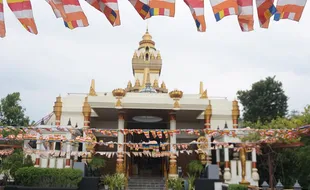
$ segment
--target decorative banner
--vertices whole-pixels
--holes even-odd
[[[14,149],[12,148],[8,148],[10,149],[6,149],[0,150],[0,156],[6,156],[11,155],[14,151]]]
[[[206,25],[204,13],[204,0],[184,0],[184,1],[190,9],[196,24],[197,30],[197,31],[201,32],[205,32],[206,30]]]
[[[253,9],[253,0],[237,0],[239,11],[238,16],[238,20],[240,27],[243,32],[247,32],[252,31],[254,30],[254,26]]]
[[[211,5],[215,16],[215,18],[217,22],[224,18],[225,17],[231,15],[237,15],[238,13],[238,5],[236,0],[210,0]]]
[[[105,14],[106,18],[108,19],[112,26],[119,26],[120,24],[120,18],[118,4],[118,0],[86,0],[88,3],[101,12]]]
[[[49,3],[53,10],[56,17],[57,18],[63,18],[65,26],[70,29],[74,29],[78,27],[85,27],[89,25],[86,17],[82,9],[78,0],[45,0]]]
[[[277,11],[274,17],[275,22],[276,21],[278,21],[281,19],[288,19],[299,22],[300,19],[303,12],[303,10],[306,4],[307,0],[278,0],[277,7],[276,6]]]
[[[257,10],[260,26],[262,28],[268,28],[269,26],[270,19],[276,12],[277,11],[275,6],[274,5],[274,0],[256,0]]]
[[[148,18],[149,18],[153,16],[161,16],[174,17],[175,13],[175,0],[147,0],[149,1],[149,5],[150,9],[149,10],[149,14],[145,17]]]
[[[6,32],[4,18],[4,13],[3,0],[0,0],[0,36],[1,38],[5,37]]]
[[[129,0],[129,1],[134,7],[138,13],[142,18],[142,19],[146,19],[148,15],[150,10],[149,1],[141,0]]]
[[[30,0],[7,0],[8,5],[12,12],[13,12],[15,16],[27,31],[34,34],[38,34],[37,28],[34,20],[31,3]]]
[[[307,0],[278,0],[277,10],[274,4],[274,0],[256,0],[257,10],[260,26],[260,27],[265,28],[269,27],[270,18],[275,14],[274,20],[278,21],[281,19],[289,19],[299,22],[303,12]],[[216,21],[219,21],[226,16],[233,15],[238,15],[238,20],[241,30],[245,32],[252,31],[254,22],[253,15],[253,4],[252,0],[210,0]],[[53,10],[57,18],[62,18],[66,27],[70,29],[74,29],[78,27],[87,27],[89,24],[87,19],[80,5],[79,0],[46,0]],[[175,13],[175,0],[128,0],[143,19],[151,18],[153,16],[161,16],[174,17]],[[30,32],[34,34],[38,33],[33,16],[30,0],[7,0],[9,8],[11,9],[22,25]],[[120,11],[118,5],[118,0],[85,0],[92,6],[104,14],[112,25],[113,26],[118,26],[121,24],[120,17]],[[201,32],[205,32],[206,28],[204,13],[204,0],[184,0],[188,7],[189,7],[196,24],[197,31]],[[5,37],[6,30],[5,29],[3,4],[3,0],[0,0],[0,37]]]

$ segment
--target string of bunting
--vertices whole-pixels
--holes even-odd
[[[261,28],[268,28],[271,17],[274,16],[274,20],[278,21],[282,19],[288,19],[299,22],[306,4],[307,0],[277,0],[277,6],[274,5],[274,0],[245,0],[241,1],[231,0],[209,0],[213,10],[214,16],[217,22],[221,20],[226,16],[235,15],[242,31],[247,32],[254,30],[254,24],[253,1],[256,3],[259,23]],[[74,29],[80,27],[87,27],[89,24],[88,20],[80,4],[79,0],[46,0],[54,13],[56,18],[61,18],[65,26],[70,29]],[[174,17],[176,0],[127,0],[134,7],[137,12],[144,20],[156,16],[161,16]],[[30,0],[7,0],[8,7],[26,30],[31,33],[38,34],[38,32],[33,14],[32,5]],[[120,13],[118,4],[118,0],[86,0],[86,2],[96,9],[104,14],[113,27],[121,25]],[[202,32],[206,32],[206,25],[204,12],[205,0],[184,0],[184,2],[189,8],[196,25],[197,31]],[[0,37],[5,37],[6,33],[4,14],[3,0],[0,0]]]
[[[286,139],[290,140],[299,138],[301,135],[310,134],[310,124],[296,129],[249,129],[251,128],[235,129],[214,130],[208,129],[183,129],[169,130],[163,129],[159,130],[141,129],[120,129],[122,130],[114,129],[93,129],[85,130],[86,135],[85,137],[77,136],[73,139],[68,139],[63,135],[47,135],[44,137],[41,135],[38,138],[38,133],[41,134],[44,130],[51,131],[57,130],[62,131],[66,131],[72,133],[79,130],[70,128],[64,129],[64,127],[46,128],[38,127],[34,127],[16,128],[10,127],[0,128],[0,140],[31,140],[54,141],[61,141],[65,142],[68,141],[70,142],[93,143],[93,138],[89,135],[94,133],[94,132],[113,137],[117,137],[119,132],[125,135],[144,134],[146,138],[150,138],[150,134],[155,138],[162,138],[164,133],[165,139],[175,134],[179,134],[183,133],[189,135],[193,135],[200,136],[204,134],[210,137],[230,136],[231,137],[244,136],[248,135],[252,133],[258,133],[262,139],[258,142],[271,143],[276,141],[279,139]],[[8,135],[3,135],[6,133]],[[100,144],[101,142],[97,142]]]

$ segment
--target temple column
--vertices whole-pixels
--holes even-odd
[[[219,174],[221,177],[222,174],[220,166],[220,150],[218,147],[216,150],[216,162],[219,168]]]
[[[124,113],[120,112],[118,115],[118,139],[117,154],[116,171],[118,173],[124,173],[124,155],[123,146],[119,146],[119,145],[124,143],[124,134],[119,130],[123,130],[124,128],[125,123],[124,118]]]
[[[256,148],[253,148],[252,151],[252,179],[257,182],[259,181],[259,177],[258,170],[256,164],[257,160],[256,159]]]
[[[36,143],[36,150],[37,150],[36,154],[36,158],[34,167],[40,167],[40,154],[41,146],[42,142],[39,140],[37,140]]]
[[[88,97],[85,97],[85,98],[82,110],[84,118],[83,133],[83,135],[84,139],[87,135],[87,131],[90,127],[90,120],[91,112],[91,108],[88,102]],[[86,149],[86,145],[87,144],[83,143],[83,152],[84,152],[88,151]],[[86,162],[86,157],[83,157],[83,162]]]
[[[230,167],[229,160],[229,150],[226,146],[224,149],[224,159],[225,163],[224,174],[224,180],[226,181],[230,181],[231,179]]]
[[[79,143],[74,143],[73,147],[74,147],[75,154],[74,155],[74,162],[77,162],[78,160],[78,155]]]
[[[170,155],[169,168],[169,172],[168,177],[171,178],[176,178],[178,177],[177,170],[176,150],[173,145],[176,144],[176,134],[172,134],[174,135],[170,135]],[[176,130],[176,117],[175,113],[170,113],[170,130]]]
[[[56,126],[60,126],[61,122],[62,106],[61,96],[58,96],[56,99],[56,103],[55,101],[53,111],[55,115],[55,124]]]
[[[66,142],[66,157],[65,168],[71,168],[71,158],[70,160],[71,156],[71,146],[70,142]]]
[[[232,104],[233,110],[232,108],[232,113],[233,127],[234,129],[238,128],[238,121],[240,113],[239,107],[238,105],[238,101],[234,100]]]
[[[209,103],[205,111],[205,116],[204,114],[205,119],[204,123],[205,127],[205,129],[211,129],[211,125],[212,109],[211,100],[209,100]],[[208,164],[212,164],[212,156],[211,147],[211,143],[208,143],[208,145],[207,158],[206,156],[207,162]],[[210,142],[211,142],[211,137],[208,135],[206,135],[207,141]]]

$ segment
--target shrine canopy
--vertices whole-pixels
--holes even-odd
[[[261,28],[268,28],[271,18],[275,21],[279,21],[283,19],[287,19],[298,22],[301,18],[307,0],[277,0],[276,5],[273,0],[248,0],[244,1],[226,0],[195,0],[184,0],[177,3],[185,3],[188,7],[192,15],[197,31],[205,33],[207,26],[205,19],[205,4],[210,3],[213,11],[214,17],[217,22],[221,21],[225,17],[232,16],[236,16],[236,20],[239,24],[241,31],[246,32],[254,31],[254,17],[258,19]],[[74,29],[80,27],[87,27],[89,23],[88,19],[81,6],[79,0],[46,0],[51,9],[50,14],[54,13],[55,17],[63,20],[64,26],[70,29]],[[128,0],[128,6],[123,8],[134,8],[142,19],[149,19],[155,16],[159,16],[174,17],[177,10],[175,8],[176,4],[176,0],[151,0],[147,1],[143,0]],[[8,7],[26,30],[31,33],[38,34],[38,31],[33,13],[36,12],[32,8],[31,0],[19,0],[17,1],[7,0]],[[118,0],[107,0],[103,1],[93,0],[85,0],[88,4],[105,15],[107,19],[113,27],[121,25],[120,8],[119,10]],[[5,37],[6,33],[5,20],[5,12],[3,4],[6,1],[0,0],[0,37]],[[254,16],[254,3],[256,4],[257,10],[257,15]],[[45,15],[39,15],[43,17]]]

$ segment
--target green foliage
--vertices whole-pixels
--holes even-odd
[[[168,188],[170,188],[174,190],[183,190],[184,188],[184,179],[182,178],[170,178],[172,179],[168,179]]]
[[[109,175],[101,176],[100,180],[100,182],[101,180],[100,185],[108,185],[110,190],[121,189],[125,186],[126,180],[126,178],[124,174],[120,174],[116,173],[113,175]]]
[[[236,184],[231,184],[228,186],[228,190],[247,190],[248,189],[247,186]]]
[[[203,165],[202,165],[201,161],[197,160],[193,160],[187,165],[189,173],[189,174],[193,176],[198,177],[201,173],[203,169]]]
[[[188,174],[188,178],[189,190],[193,190],[194,188],[194,183],[196,179],[196,177],[192,175]]]
[[[274,77],[267,77],[265,80],[261,80],[253,84],[251,89],[243,91],[241,90],[237,92],[238,99],[243,106],[243,117],[244,121],[252,122],[257,123],[255,122],[260,121],[264,123],[269,122],[278,117],[282,117],[286,116],[288,107],[287,102],[288,99],[284,92],[282,84],[280,81],[276,81]]]
[[[28,126],[29,124],[29,117],[25,116],[25,110],[20,104],[21,99],[20,98],[20,94],[19,92],[15,92],[11,94],[8,94],[5,98],[1,99],[0,108],[0,123],[5,126]]]
[[[15,179],[16,175],[16,171],[20,168],[28,166],[33,166],[33,163],[30,156],[26,156],[28,157],[24,158],[24,153],[20,150],[15,150],[15,152],[7,157],[3,159],[3,162],[1,168],[1,172],[8,174]]]
[[[73,169],[67,168],[65,169],[47,168],[23,167],[25,168],[21,168],[16,171],[16,179],[15,179],[18,185],[20,185],[32,187],[48,187],[69,188],[77,188],[79,183],[82,179],[82,171],[80,170]]]
[[[91,161],[88,164],[90,168],[91,175],[94,176],[100,176],[100,172],[101,174],[100,170],[105,167],[106,163],[105,159],[104,159],[100,157],[93,157]]]

